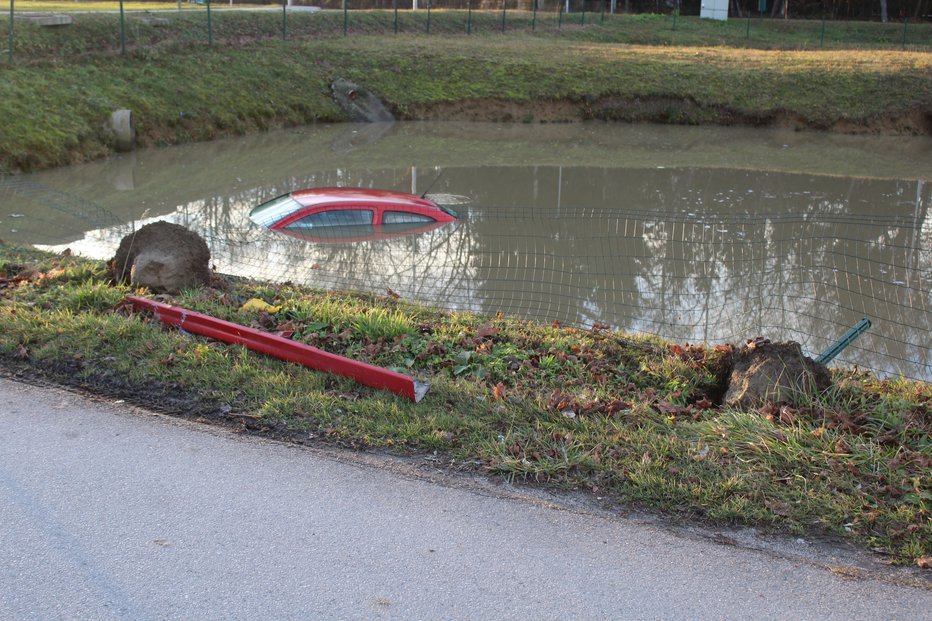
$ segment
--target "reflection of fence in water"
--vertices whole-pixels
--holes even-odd
[[[112,213],[96,204],[80,197],[19,176],[10,176],[0,175],[0,204],[4,209],[0,213],[0,239],[5,235],[29,240],[33,235],[44,237],[47,241],[49,236],[57,231],[82,230],[115,226],[120,222]]]
[[[279,185],[194,201],[178,208],[168,219],[185,224],[206,238],[219,271],[281,282],[289,281],[329,289],[359,290],[383,294],[390,289],[407,298],[450,309],[461,309],[587,326],[596,322],[691,342],[734,342],[760,334],[775,339],[795,339],[814,355],[863,316],[871,317],[875,326],[838,360],[919,379],[932,379],[932,350],[928,341],[932,288],[932,219],[928,214],[928,189],[919,184],[913,217],[904,209],[891,216],[872,216],[856,209],[839,209],[832,198],[821,205],[810,197],[799,200],[816,206],[806,213],[767,215],[768,209],[754,210],[730,196],[727,211],[698,208],[714,199],[700,193],[680,209],[637,210],[603,206],[587,208],[565,206],[567,201],[577,202],[572,183],[564,183],[563,206],[545,206],[548,196],[529,208],[518,190],[497,207],[470,206],[463,221],[422,235],[351,244],[310,244],[244,224],[253,205],[278,193]],[[93,242],[111,254],[123,235],[144,223],[139,221],[95,231]],[[622,178],[632,204],[646,204],[631,178]],[[702,187],[701,178],[690,176],[683,187]],[[509,188],[519,184],[515,171],[508,171]],[[64,196],[34,189],[34,196]],[[729,176],[723,186],[741,185]],[[53,218],[45,218],[43,225],[54,228]],[[594,181],[583,175],[580,188]],[[648,180],[643,186],[657,188],[656,180]],[[462,187],[451,171],[453,188]],[[94,210],[78,209],[87,219]]]
[[[729,222],[704,223],[693,218],[631,213],[621,217],[604,211],[562,209],[559,219],[538,210],[474,214],[469,220],[416,237],[357,244],[309,245],[269,233],[226,254],[225,261],[233,271],[274,280],[300,282],[320,287],[385,293],[389,288],[407,298],[451,309],[467,309],[490,315],[500,311],[508,315],[578,325],[601,323],[693,342],[732,342],[757,335],[798,340],[814,355],[863,316],[873,317],[875,328],[841,359],[882,372],[902,372],[909,377],[932,378],[932,351],[927,343],[932,275],[923,260],[927,240],[917,245],[909,221],[821,216],[819,225],[800,217],[741,217]]]

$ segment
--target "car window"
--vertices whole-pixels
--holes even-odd
[[[285,216],[297,210],[303,208],[301,204],[289,195],[283,195],[269,201],[258,206],[251,211],[249,216],[252,221],[262,226],[270,226]]]
[[[429,223],[437,221],[430,216],[412,213],[395,211],[385,211],[382,218],[382,223],[386,225],[416,223]]]
[[[331,227],[350,227],[371,225],[373,221],[373,211],[361,209],[323,211],[311,214],[288,225],[284,228],[301,230]]]

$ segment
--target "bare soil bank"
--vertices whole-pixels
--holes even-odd
[[[678,99],[672,97],[632,98],[621,96],[609,96],[590,101],[576,101],[565,99],[518,102],[494,99],[480,99],[429,104],[413,104],[398,116],[406,120],[549,123],[574,122],[585,120],[598,120],[635,123],[641,122],[666,124],[744,126],[820,131],[847,134],[874,135],[932,135],[932,107],[890,112],[884,115],[857,119],[842,117],[830,123],[810,121],[799,114],[783,110],[764,115],[750,115],[723,107],[702,106],[690,98]]]

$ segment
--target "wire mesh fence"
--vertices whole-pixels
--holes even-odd
[[[631,13],[631,4],[608,0],[350,0],[328,0],[308,6],[284,2],[259,5],[244,5],[206,0],[180,3],[134,2],[97,2],[86,4],[93,12],[82,12],[82,3],[11,2],[8,14],[0,16],[6,34],[6,62],[52,59],[117,49],[123,54],[151,49],[167,43],[179,45],[226,43],[239,44],[246,40],[297,39],[327,36],[356,36],[375,33],[405,35],[464,35],[498,33],[556,33],[596,41],[658,45],[729,45],[789,49],[833,49],[850,47],[924,49],[932,45],[932,28],[920,6],[886,22],[834,20],[829,13],[791,20],[777,19],[756,10],[757,3],[734,3],[731,19],[726,22],[697,18],[698,5],[688,7],[694,14],[681,14],[682,4],[657,4],[651,13]]]
[[[863,317],[871,318],[874,327],[836,360],[881,374],[932,381],[932,186],[921,180],[857,179],[710,169],[625,169],[560,166],[514,166],[506,167],[339,169],[268,179],[260,184],[140,204],[132,215],[117,216],[33,180],[14,177],[0,180],[0,226],[5,238],[109,259],[122,237],[149,221],[170,220],[193,229],[206,239],[219,272],[320,288],[390,294],[437,307],[582,327],[602,325],[688,342],[735,343],[760,335],[776,340],[796,340],[814,357]],[[358,226],[335,227],[322,237],[293,237],[252,224],[248,213],[259,203],[302,187],[361,186],[423,192],[432,182],[431,194],[460,212],[457,222],[435,228],[390,234]]]

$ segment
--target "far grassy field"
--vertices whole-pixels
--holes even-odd
[[[912,51],[932,51],[932,23],[875,22],[731,18],[726,22],[665,14],[609,14],[576,12],[562,16],[553,11],[514,11],[505,12],[505,35],[521,32],[595,42],[671,46],[722,46],[746,48],[795,50],[836,49],[904,49]],[[207,5],[182,2],[180,13],[177,3],[126,2],[123,6],[129,17],[127,35],[129,42],[145,44],[155,40],[207,42]],[[430,12],[424,9],[414,11],[399,7],[398,34],[428,33],[437,35],[502,34],[502,12],[498,10],[445,10],[438,1]],[[230,5],[224,2],[212,2],[211,7],[218,18],[214,42],[219,43],[226,37],[261,37],[281,36],[282,12],[279,5]],[[119,2],[66,2],[29,0],[15,2],[16,12],[51,11],[67,13],[84,13],[65,34],[61,29],[45,30],[46,44],[55,39],[98,38],[101,28],[91,25],[96,19],[85,12],[113,12],[119,10]],[[293,38],[344,35],[344,16],[342,11],[305,12],[290,10],[285,21],[287,35]],[[349,36],[394,33],[394,13],[390,10],[354,10],[351,0],[345,24]],[[156,11],[158,16],[173,20],[170,27],[158,26],[159,34],[148,33],[138,22],[139,12]],[[33,60],[51,49],[35,50],[27,41],[34,36],[24,30],[25,39],[16,41],[16,50],[23,60]],[[109,21],[112,32],[117,33],[118,22],[104,14],[98,18]],[[255,8],[261,11],[224,11],[229,8]],[[0,11],[0,20],[5,19],[9,12]]]

